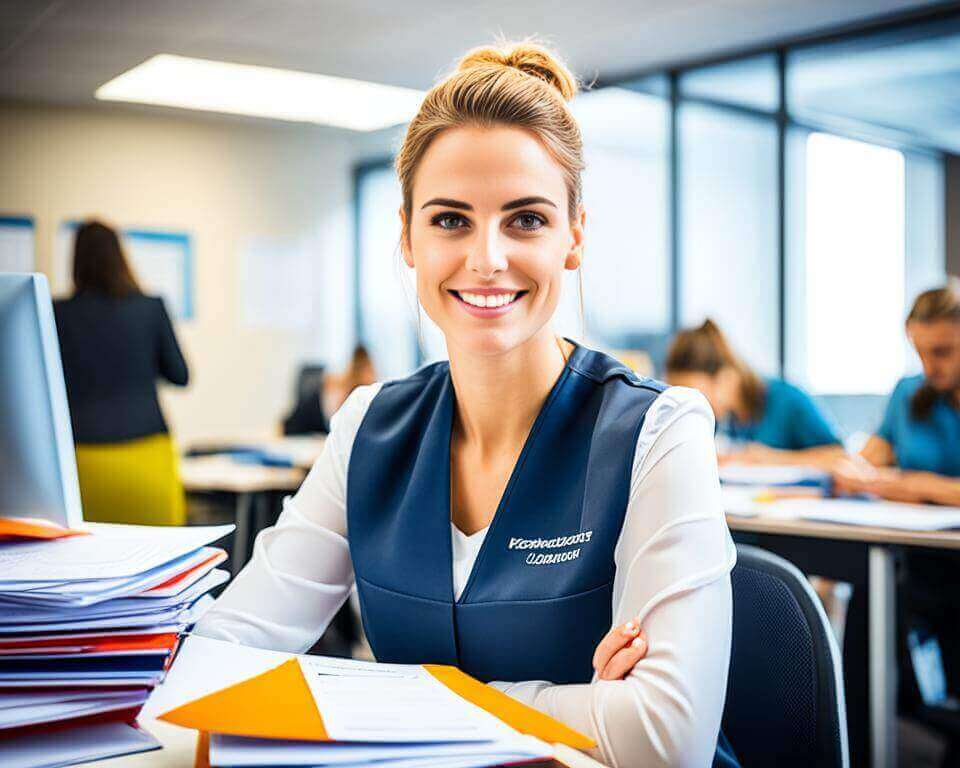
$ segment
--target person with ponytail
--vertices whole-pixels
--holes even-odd
[[[722,513],[710,407],[700,393],[640,378],[618,360],[556,335],[552,324],[566,272],[578,270],[583,259],[586,215],[581,193],[582,139],[568,101],[577,93],[577,81],[549,50],[529,41],[474,49],[426,95],[395,160],[403,197],[399,213],[401,258],[415,271],[418,303],[443,332],[450,360],[429,365],[407,378],[358,387],[335,415],[323,453],[276,523],[257,537],[253,558],[194,629],[200,635],[263,647],[302,652],[313,645],[356,584],[365,634],[377,661],[451,664],[594,738],[595,756],[612,766],[736,766],[735,754],[720,731],[731,646],[732,601],[730,575],[737,554]]]
[[[859,459],[844,463],[836,471],[837,487],[843,491],[869,493],[896,501],[960,505],[960,280],[953,278],[946,286],[921,293],[915,301],[906,321],[906,332],[922,363],[923,373],[902,379],[891,394],[881,426],[860,452]]]
[[[668,351],[665,368],[667,381],[673,385],[690,387],[700,390],[710,403],[717,420],[723,461],[765,464],[828,464],[843,456],[842,444],[834,429],[810,396],[800,388],[777,378],[762,378],[737,355],[715,322],[708,318],[699,327],[682,331],[675,337]]]

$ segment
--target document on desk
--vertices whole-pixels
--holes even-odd
[[[490,741],[507,737],[515,733],[501,721],[452,692],[420,665],[376,665],[317,657],[298,657],[300,667],[320,712],[329,738],[335,741],[373,742]],[[382,674],[377,668],[383,666]]]
[[[161,744],[151,735],[133,724],[122,722],[105,722],[79,726],[75,728],[32,732],[2,741],[2,764],[4,768],[35,768],[39,766],[54,768],[161,749]]]
[[[390,743],[401,746],[428,743],[493,743],[526,735],[548,744],[561,743],[579,750],[596,746],[592,739],[450,666],[383,664],[270,651],[192,635],[186,639],[163,684],[155,690],[143,711],[144,715],[198,731],[248,738],[319,743]]]
[[[827,483],[830,477],[828,473],[815,467],[807,466],[753,465],[732,463],[723,465],[718,469],[721,483],[734,485],[769,486],[789,486],[804,485],[817,486]]]
[[[447,766],[447,761],[457,761],[458,765],[480,765],[503,764],[550,757],[552,749],[543,742],[528,736],[516,736],[496,742],[423,744],[362,744],[324,743],[251,738],[214,734],[210,738],[209,760],[212,767],[225,766],[232,768],[260,768],[273,765],[292,766],[351,766],[375,763],[384,768],[398,768],[407,763],[417,766],[432,765],[434,760]]]
[[[95,524],[87,522],[83,528],[93,534],[49,541],[0,544],[0,582],[16,582],[21,589],[23,581],[50,582],[90,580],[130,577],[164,565],[220,538],[233,530],[233,525],[177,527]]]
[[[945,530],[960,529],[960,508],[895,502],[846,499],[803,500],[797,499],[775,502],[778,510],[806,520],[852,525],[869,526],[911,531],[931,532]]]

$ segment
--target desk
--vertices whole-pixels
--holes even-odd
[[[896,676],[897,672],[896,601],[893,548],[906,546],[958,551],[960,557],[960,531],[920,532],[835,524],[765,515],[761,513],[753,518],[727,514],[727,521],[736,541],[754,544],[787,558],[805,572],[850,582],[866,592],[866,622],[849,625],[845,633],[844,672],[852,765],[871,765],[875,768],[894,768],[897,760],[896,727]],[[864,658],[863,647],[867,661],[864,669],[857,657]]]
[[[309,470],[321,454],[327,435],[319,434],[303,435],[256,437],[245,439],[224,441],[220,440],[204,440],[193,442],[188,446],[187,453],[219,454],[234,450],[253,449],[284,456],[289,459],[294,467]]]
[[[196,457],[183,457],[180,461],[180,474],[186,492],[225,492],[235,495],[235,518],[234,551],[231,560],[231,570],[234,577],[243,566],[249,553],[254,502],[262,501],[265,493],[276,491],[295,491],[301,484],[306,474],[306,469],[295,467],[269,467],[233,461],[229,456],[213,455]]]
[[[87,764],[104,768],[194,768],[197,737],[197,732],[152,719],[141,718],[139,722],[142,727],[156,737],[163,745],[163,749],[119,758],[114,758]],[[557,756],[567,768],[605,768],[602,764],[571,748],[558,746]]]

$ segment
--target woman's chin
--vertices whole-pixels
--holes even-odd
[[[459,351],[473,356],[494,357],[505,354],[522,345],[527,338],[515,328],[487,328],[485,329],[458,329],[456,333],[445,334],[449,346],[454,346]]]

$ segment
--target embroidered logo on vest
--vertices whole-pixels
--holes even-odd
[[[561,549],[589,542],[592,536],[592,530],[588,530],[573,535],[556,537],[551,539],[528,539],[511,537],[508,544],[508,549],[527,550]],[[562,563],[577,559],[580,554],[581,546],[559,552],[530,552],[526,558],[526,564],[535,566]]]

